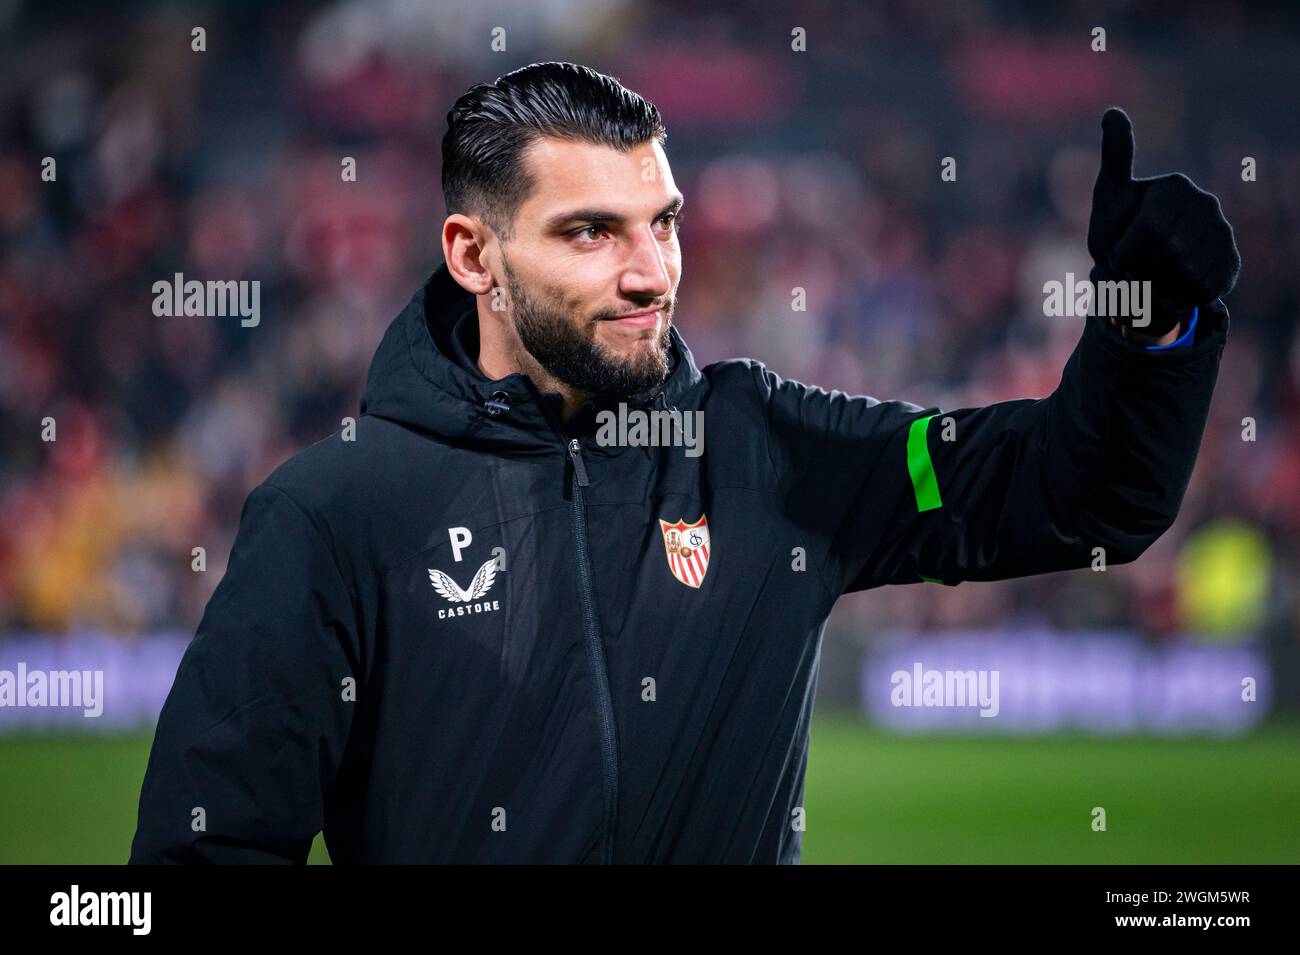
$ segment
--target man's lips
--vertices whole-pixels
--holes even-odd
[[[608,320],[629,327],[650,327],[658,323],[662,308],[652,309],[616,317]]]

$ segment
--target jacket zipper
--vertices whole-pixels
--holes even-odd
[[[604,788],[606,804],[606,825],[604,855],[605,864],[613,864],[618,782],[616,729],[607,667],[596,614],[590,567],[584,494],[582,488],[590,486],[578,439],[573,437],[568,444],[568,452],[574,466],[572,499],[570,515],[578,567],[579,586],[584,626],[584,639],[595,688],[601,743]]]

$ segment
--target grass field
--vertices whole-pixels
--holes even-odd
[[[1044,863],[1300,863],[1300,727],[1272,727],[1238,739],[912,737],[891,736],[852,719],[823,717],[815,723],[806,792],[805,863]],[[0,863],[118,863],[127,859],[150,736],[0,736]],[[1107,832],[1093,832],[1090,813],[1095,805],[1106,808]],[[318,836],[310,861],[329,861]]]

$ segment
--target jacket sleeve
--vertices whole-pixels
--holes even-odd
[[[786,381],[759,365],[756,372],[767,415],[768,446],[785,509],[812,541],[823,542],[823,581],[833,597],[886,584],[995,580],[1090,566],[1101,553],[1107,566],[1133,561],[1173,523],[1187,488],[1205,427],[1229,323],[1226,307],[1219,301],[1202,309],[1196,339],[1189,347],[1149,350],[1111,329],[1102,317],[1090,315],[1054,393],[1042,399],[1019,399],[945,412],[902,401],[881,401]]]
[[[207,605],[193,641],[186,650],[159,719],[140,798],[137,829],[131,851],[130,863],[303,863],[323,822],[325,801],[343,756],[355,704],[344,697],[344,680],[356,677],[359,656],[352,599],[326,541],[306,513],[280,489],[263,483],[247,497],[226,573]]]

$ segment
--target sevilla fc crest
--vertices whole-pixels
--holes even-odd
[[[711,546],[710,534],[706,516],[702,514],[698,521],[688,524],[683,520],[672,523],[660,519],[669,568],[676,579],[682,583],[694,588],[700,588],[708,568]]]

